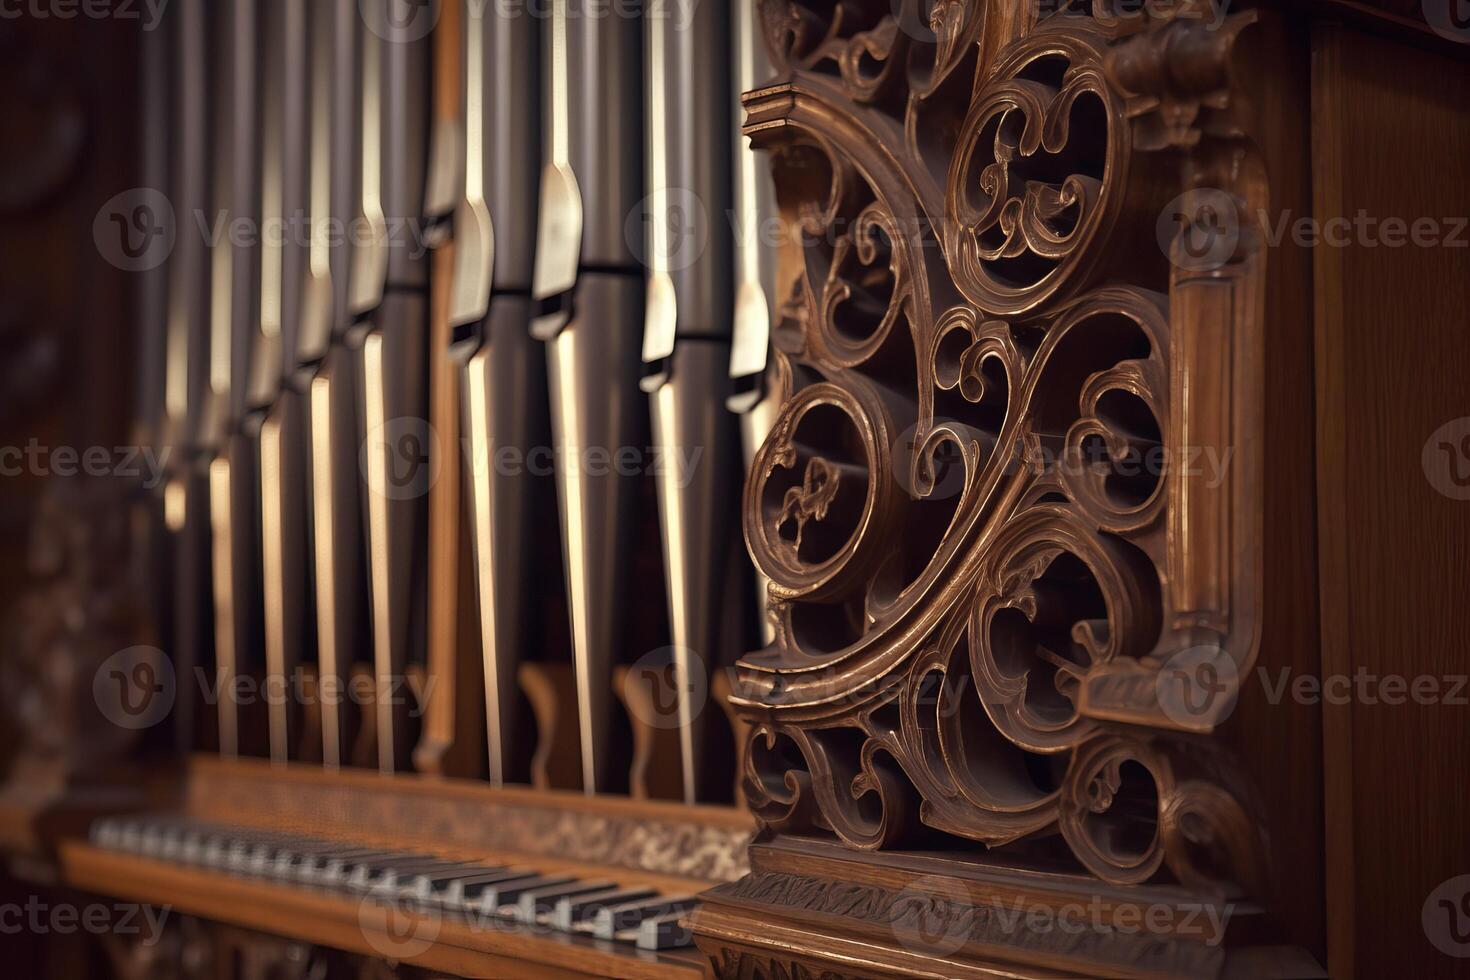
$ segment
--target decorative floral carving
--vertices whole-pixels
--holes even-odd
[[[1114,884],[1143,883],[1162,871],[1199,888],[1259,881],[1258,819],[1229,759],[1198,734],[1214,725],[1170,717],[1154,688],[1170,655],[1206,644],[1246,671],[1254,656],[1255,549],[1218,547],[1218,527],[1246,543],[1258,533],[1251,481],[1233,478],[1201,495],[1177,465],[1193,450],[1254,452],[1263,255],[1248,235],[1220,269],[1203,274],[1172,266],[1156,235],[1162,205],[1208,175],[1242,207],[1264,193],[1252,147],[1231,126],[1230,50],[1250,15],[1233,15],[1216,38],[1170,16],[1125,16],[1106,3],[1061,3],[1053,13],[995,3],[820,4],[813,0],[770,0],[762,5],[767,36],[785,75],[745,97],[752,141],[778,152],[783,172],[783,211],[799,226],[802,262],[775,334],[776,366],[788,398],[745,488],[746,541],[769,586],[776,642],[741,661],[733,702],[752,722],[744,773],[751,807],[771,830],[830,832],[854,848],[891,848],[927,827],[996,847],[1056,834],[1085,869]],[[1180,397],[1207,368],[1228,377],[1220,402],[1206,405]]]

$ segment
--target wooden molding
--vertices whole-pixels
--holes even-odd
[[[731,807],[697,806],[525,788],[492,788],[481,782],[399,774],[388,780],[370,771],[326,771],[308,765],[274,766],[255,760],[223,760],[201,755],[190,760],[185,809],[193,815],[230,824],[265,826],[350,837],[391,839],[397,847],[415,846],[464,854],[511,855],[517,860],[559,860],[606,868],[622,868],[670,880],[697,891],[711,881],[731,881],[746,872],[744,849],[756,826],[749,815]]]

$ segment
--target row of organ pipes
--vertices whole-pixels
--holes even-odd
[[[675,0],[642,8],[568,0],[537,4],[384,0],[176,0],[144,54],[146,184],[164,190],[174,211],[175,242],[167,262],[143,276],[139,436],[168,455],[167,479],[147,502],[156,516],[152,568],[168,595],[161,633],[178,681],[173,737],[183,749],[400,772],[417,767],[514,783],[727,803],[736,791],[732,724],[706,692],[722,690],[723,670],[770,631],[739,527],[741,473],[771,425],[775,398],[767,371],[777,249],[761,233],[775,209],[766,164],[739,133],[739,94],[768,78],[752,0]],[[678,764],[629,774],[634,707],[618,691],[646,676],[662,679],[675,722],[653,725]],[[459,763],[436,760],[433,739],[459,739]],[[485,720],[466,755],[464,716]],[[457,735],[433,715],[458,705]]]

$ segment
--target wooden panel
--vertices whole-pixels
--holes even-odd
[[[1319,246],[1315,251],[1321,607],[1324,673],[1352,678],[1348,703],[1324,705],[1330,969],[1333,977],[1462,976],[1465,963],[1438,950],[1432,939],[1463,956],[1470,944],[1455,945],[1450,918],[1460,909],[1425,905],[1440,883],[1470,870],[1470,790],[1463,774],[1470,743],[1464,705],[1384,702],[1404,692],[1357,677],[1432,677],[1443,695],[1466,670],[1462,607],[1470,585],[1470,507],[1452,481],[1449,463],[1466,466],[1462,444],[1439,430],[1470,413],[1466,379],[1470,374],[1470,255],[1462,216],[1470,215],[1470,128],[1462,95],[1470,85],[1470,69],[1462,63],[1341,27],[1323,25],[1314,36],[1313,154],[1317,217],[1363,216],[1346,247]],[[1392,219],[1413,222],[1433,218],[1440,244],[1385,245]]]
[[[1271,245],[1267,265],[1263,403],[1262,527],[1264,542],[1261,644],[1256,668],[1250,673],[1232,717],[1228,736],[1247,760],[1262,798],[1270,834],[1271,894],[1267,904],[1292,941],[1321,959],[1325,957],[1320,706],[1281,699],[1273,703],[1259,677],[1317,675],[1321,669],[1317,618],[1307,613],[1317,602],[1312,301],[1312,251],[1287,239]],[[1244,63],[1237,76],[1248,89],[1253,116],[1253,134],[1270,178],[1268,214],[1300,216],[1311,213],[1309,28],[1303,19],[1262,11],[1261,21],[1242,37]]]

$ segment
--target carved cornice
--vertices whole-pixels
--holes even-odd
[[[740,662],[732,703],[752,727],[744,769],[751,808],[772,831],[830,833],[854,848],[893,848],[932,828],[997,847],[1056,834],[1085,869],[1115,885],[1150,881],[1166,866],[1177,880],[1201,887],[1260,881],[1260,824],[1247,783],[1212,737],[1256,655],[1260,574],[1259,468],[1264,250],[1241,217],[1264,205],[1266,187],[1230,75],[1232,50],[1251,13],[1212,23],[1197,3],[1124,17],[1109,4],[841,3],[765,0],[762,21],[781,76],[745,96],[747,135],[772,154],[783,211],[798,239],[800,262],[774,334],[783,413],[754,463],[743,500],[747,544],[769,587],[776,642]]]

